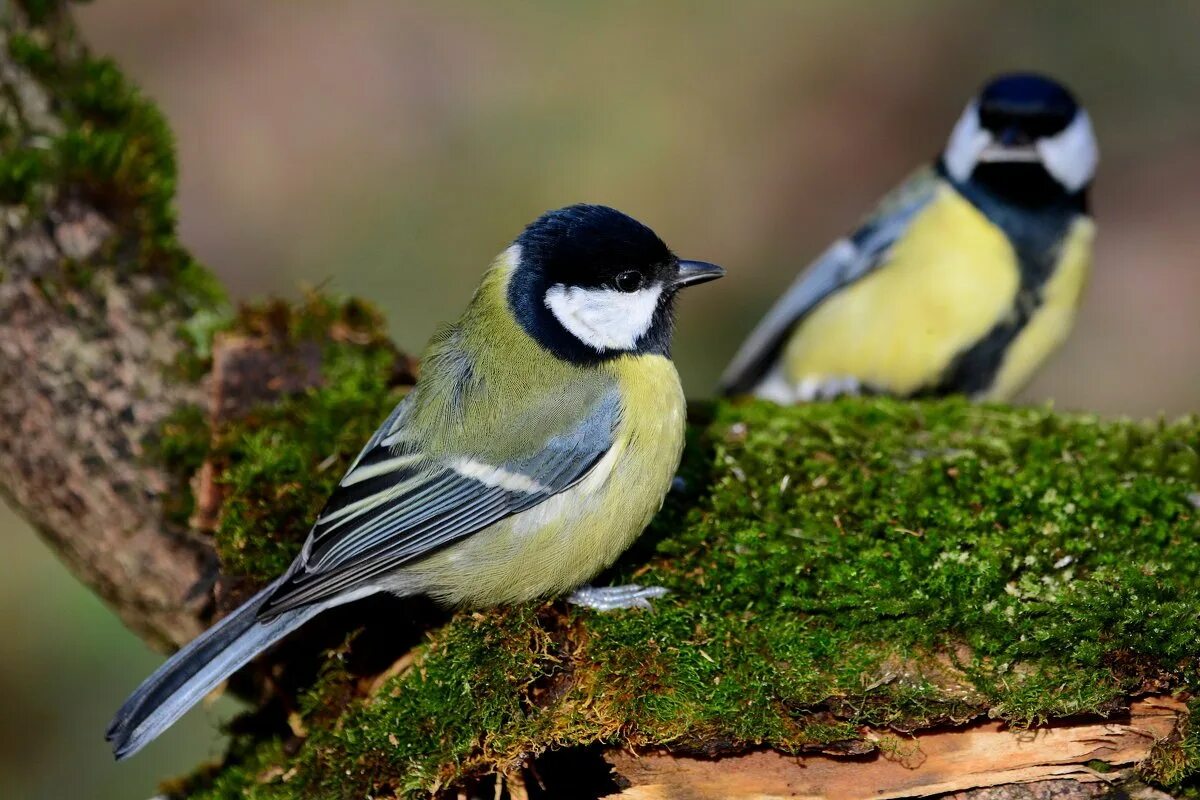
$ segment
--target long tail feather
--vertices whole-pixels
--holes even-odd
[[[154,739],[218,685],[257,655],[323,610],[325,604],[287,611],[264,622],[257,619],[257,613],[275,588],[272,584],[173,655],[134,692],[117,712],[106,733],[116,758],[121,760],[137,752]]]

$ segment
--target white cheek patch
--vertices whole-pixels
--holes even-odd
[[[1076,192],[1088,184],[1094,176],[1099,157],[1098,146],[1088,114],[1080,108],[1070,125],[1056,135],[1039,139],[1036,146],[1044,167],[1069,192]]]
[[[649,330],[662,293],[662,285],[654,285],[635,292],[621,292],[614,289],[587,289],[556,284],[545,293],[545,304],[559,322],[578,339],[598,351],[633,349],[640,338]]]
[[[992,142],[992,135],[980,125],[977,102],[972,101],[967,106],[952,132],[943,155],[943,161],[950,176],[961,183],[967,181],[984,151]]]

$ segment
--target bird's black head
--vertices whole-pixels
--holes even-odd
[[[1040,138],[1053,136],[1065,130],[1075,118],[1079,108],[1075,99],[1067,88],[1053,80],[1031,73],[1015,73],[998,77],[985,85],[978,97],[978,115],[982,127],[991,133],[995,140],[1005,146],[1033,145]]]
[[[717,278],[724,272],[718,267],[702,262],[680,261],[650,228],[611,207],[580,204],[548,212],[530,224],[514,242],[512,252],[516,262],[508,289],[508,304],[527,332],[558,357],[577,363],[594,363],[629,352],[668,354],[673,321],[673,298],[680,287]]]
[[[1082,197],[1093,178],[1099,154],[1089,117],[1066,87],[1047,77],[1031,73],[1014,73],[998,76],[985,85],[963,113],[942,156],[942,167],[952,179],[961,182],[973,181],[1012,201],[1032,205],[1060,202],[1065,198]]]

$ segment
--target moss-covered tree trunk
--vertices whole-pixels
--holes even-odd
[[[1200,739],[1189,729],[1189,695],[1200,685],[1200,453],[1200,424],[1108,422],[1038,409],[979,408],[957,401],[911,404],[874,400],[786,409],[754,403],[694,407],[682,489],[607,580],[646,580],[672,589],[652,613],[593,614],[556,603],[450,615],[424,605],[383,600],[338,611],[238,678],[237,687],[262,707],[239,724],[226,762],[173,785],[174,794],[199,798],[451,796],[570,797],[906,797],[968,792],[980,797],[1098,796],[1111,792],[1193,791],[1186,782],[1200,766]],[[412,365],[386,341],[378,315],[363,303],[322,298],[232,312],[210,276],[176,244],[173,217],[174,162],[166,125],[111,64],[89,57],[59,4],[0,5],[0,424],[0,488],[79,577],[152,645],[178,646],[283,567],[297,551],[312,515],[362,441],[412,381]]]
[[[168,516],[169,496],[178,488],[161,461],[145,457],[145,443],[170,414],[203,401],[200,383],[181,379],[173,371],[195,345],[178,334],[188,319],[216,308],[222,299],[212,280],[175,245],[172,207],[174,164],[168,131],[154,108],[132,93],[114,66],[88,59],[65,18],[51,6],[26,9],[3,4],[5,39],[0,61],[0,422],[0,489],[22,510],[80,578],[97,590],[135,631],[159,643],[179,644],[201,631],[218,565],[211,545]]]

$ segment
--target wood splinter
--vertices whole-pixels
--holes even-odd
[[[621,751],[608,752],[606,758],[629,788],[611,797],[627,800],[769,800],[776,798],[810,798],[817,800],[885,800],[920,797],[1046,781],[1071,781],[1081,785],[1113,780],[1122,773],[1100,773],[1089,767],[1089,762],[1101,761],[1116,770],[1132,767],[1148,759],[1155,744],[1177,733],[1188,712],[1186,704],[1176,697],[1148,697],[1132,703],[1128,715],[1116,720],[1057,723],[1027,730],[1014,730],[998,722],[979,723],[963,728],[939,730],[903,740],[879,731],[867,735],[881,746],[876,756],[867,761],[818,755],[791,756],[772,751],[759,751],[738,756],[710,759],[681,756],[661,750],[638,754]]]

